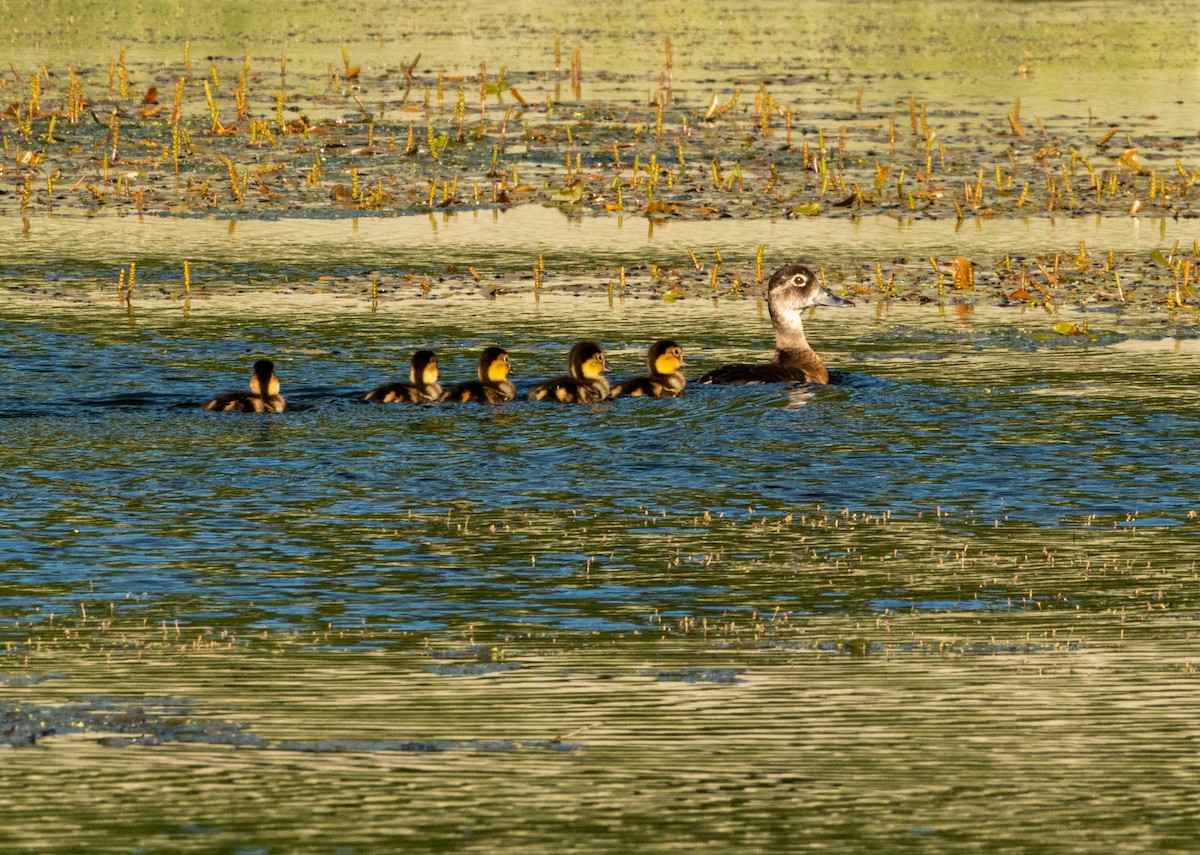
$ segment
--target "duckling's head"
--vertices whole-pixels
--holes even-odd
[[[595,381],[608,368],[601,344],[590,340],[583,340],[574,345],[568,355],[568,364],[571,377],[580,381]]]
[[[255,395],[262,397],[277,396],[280,392],[280,385],[276,375],[273,362],[269,360],[260,360],[255,362],[250,383],[251,392]]]
[[[767,292],[769,308],[773,311],[782,310],[801,311],[814,305],[841,306],[854,305],[851,301],[844,299],[833,294],[821,285],[816,275],[804,265],[793,264],[781,267],[770,278]]]
[[[650,346],[648,353],[648,366],[652,374],[667,375],[673,374],[685,365],[681,348],[674,340],[658,340]]]
[[[484,382],[497,383],[504,382],[512,371],[508,353],[500,347],[493,346],[485,349],[481,355],[478,366],[479,379]]]
[[[410,374],[410,379],[413,384],[419,386],[431,386],[437,383],[439,376],[439,372],[435,353],[428,350],[421,350],[414,353],[411,361]]]

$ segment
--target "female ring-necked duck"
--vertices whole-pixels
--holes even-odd
[[[610,386],[603,374],[607,367],[602,347],[594,341],[584,340],[574,344],[568,355],[569,374],[533,386],[528,393],[529,400],[536,401],[547,400],[571,403],[590,403],[602,401],[609,396]]]
[[[514,400],[516,393],[515,386],[507,379],[510,374],[516,374],[512,371],[508,353],[500,347],[493,346],[485,349],[480,356],[478,364],[478,380],[465,382],[453,387],[443,395],[441,401],[504,403]]]
[[[845,306],[854,304],[833,294],[821,285],[813,272],[802,265],[787,265],[776,271],[769,280],[767,298],[776,340],[775,354],[770,362],[759,364],[733,364],[718,367],[700,379],[698,383],[739,384],[773,382],[791,382],[828,383],[829,375],[823,361],[807,342],[802,325],[802,311],[814,305]]]
[[[410,403],[426,403],[440,400],[444,392],[438,382],[439,372],[435,353],[428,350],[419,350],[412,356],[410,368],[410,381],[385,384],[374,389],[365,396],[365,400],[377,403],[405,402]]]
[[[274,369],[274,364],[269,360],[258,360],[253,367],[253,372],[250,382],[250,392],[233,392],[219,395],[204,405],[203,409],[208,410],[252,412],[284,412],[287,403],[280,393],[280,385]]]
[[[615,398],[623,394],[634,396],[643,396],[659,398],[679,397],[685,394],[686,379],[680,369],[685,365],[681,347],[673,340],[662,339],[651,345],[647,353],[648,375],[628,378],[613,386],[610,395]]]

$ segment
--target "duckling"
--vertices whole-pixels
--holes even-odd
[[[420,403],[435,402],[442,398],[443,390],[438,381],[439,372],[435,353],[428,350],[418,350],[412,357],[410,369],[410,382],[400,382],[382,385],[374,389],[365,396],[365,400],[377,403],[388,403],[397,402]]]
[[[828,372],[821,358],[808,344],[802,325],[802,311],[814,305],[845,306],[854,304],[831,293],[821,285],[812,271],[803,265],[791,264],[778,269],[769,279],[767,299],[776,339],[775,355],[770,362],[758,364],[733,364],[718,367],[701,378],[698,383],[739,384],[774,382],[803,382],[825,384],[829,382]]]
[[[205,410],[252,412],[283,412],[286,407],[286,401],[280,393],[280,385],[274,369],[274,363],[269,360],[260,360],[255,362],[250,383],[250,392],[233,392],[219,395],[203,406]]]
[[[443,394],[442,401],[501,403],[512,401],[516,395],[516,387],[507,379],[510,374],[516,374],[512,370],[508,353],[500,347],[492,346],[483,350],[478,363],[478,380],[461,383]]]
[[[533,386],[527,395],[530,401],[548,400],[571,403],[591,403],[601,401],[608,397],[610,386],[602,374],[607,368],[605,357],[601,346],[594,341],[584,340],[574,344],[568,355],[569,374]]]
[[[648,350],[647,359],[649,375],[628,378],[613,386],[610,395],[615,398],[623,394],[658,398],[679,397],[685,394],[686,379],[680,369],[685,365],[681,348],[675,341],[663,339],[655,342]]]

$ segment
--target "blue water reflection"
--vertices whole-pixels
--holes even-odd
[[[1184,452],[1200,439],[1200,415],[1177,395],[1200,380],[1193,346],[1114,334],[1079,343],[1035,335],[1006,317],[969,327],[935,319],[929,331],[859,312],[821,314],[813,324],[841,382],[828,388],[692,387],[683,400],[622,400],[585,408],[518,403],[503,407],[385,407],[362,404],[361,392],[395,374],[413,347],[442,340],[444,375],[467,376],[482,340],[461,313],[425,311],[424,325],[414,336],[375,316],[318,313],[186,322],[172,313],[126,321],[86,310],[68,318],[37,313],[0,322],[0,431],[0,500],[0,610],[11,615],[68,610],[83,592],[107,598],[176,598],[195,614],[236,613],[255,626],[351,626],[365,621],[414,632],[490,621],[553,628],[630,629],[660,607],[678,614],[716,612],[756,597],[725,573],[708,573],[711,561],[786,572],[807,560],[790,537],[764,527],[823,508],[912,517],[940,514],[1020,521],[1053,531],[1089,515],[1178,522],[1194,505],[1197,464]],[[567,324],[556,311],[515,307],[494,332],[511,345],[522,385],[559,370],[566,343],[579,334],[608,341],[624,370],[635,370],[643,342],[668,325],[689,350],[694,375],[729,355],[751,354],[769,340],[762,321],[746,306],[726,307],[723,321],[706,309],[636,308],[566,301],[576,311]],[[292,411],[278,416],[239,416],[201,412],[197,405],[213,392],[240,387],[256,353],[274,354]],[[885,597],[856,596],[846,608],[872,610],[908,601],[894,589]],[[707,521],[744,520],[741,534],[717,535]],[[797,594],[796,610],[824,610],[828,604]]]

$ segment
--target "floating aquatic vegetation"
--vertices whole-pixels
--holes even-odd
[[[657,672],[656,676],[661,682],[702,683],[709,683],[729,685],[745,681],[741,676],[743,672],[737,669],[727,668],[689,668],[672,671]]]
[[[108,73],[68,63],[63,71],[29,70],[30,92],[0,115],[6,152],[17,164],[2,176],[11,189],[0,207],[17,203],[23,216],[81,208],[148,215],[195,213],[252,216],[323,209],[332,197],[341,206],[374,215],[543,203],[594,213],[635,210],[670,219],[721,217],[849,217],[882,212],[918,218],[977,218],[1067,215],[1197,216],[1200,141],[1155,135],[1152,125],[1121,118],[1097,141],[1090,116],[1035,117],[1036,133],[1026,126],[1019,98],[1006,114],[990,104],[927,103],[910,96],[906,115],[865,80],[855,87],[855,111],[847,116],[839,96],[845,85],[815,75],[756,81],[752,104],[741,103],[739,90],[694,101],[674,91],[643,104],[623,98],[619,86],[642,87],[634,76],[612,84],[606,99],[580,101],[581,52],[572,52],[569,97],[558,88],[562,75],[539,68],[503,68],[493,76],[482,61],[475,81],[461,76],[458,100],[443,98],[446,70],[418,68],[419,56],[394,76],[351,64],[343,45],[340,74],[332,65],[305,68],[281,55],[277,77],[247,54],[232,85],[212,66],[203,78],[192,75],[187,52],[174,64],[138,65],[134,51],[121,51]],[[805,126],[793,129],[793,106],[804,101]],[[159,87],[175,93],[171,110],[158,103]],[[467,87],[479,88],[478,108],[468,106]],[[154,81],[143,91],[126,85],[133,78]],[[1124,134],[1126,147],[1109,152],[1115,135]]]
[[[60,673],[53,672],[44,674],[36,674],[24,676],[8,676],[0,673],[0,685],[16,687],[32,686],[48,681],[66,679],[67,675]]]
[[[505,740],[501,741],[464,741],[442,740],[421,741],[332,739],[312,741],[284,741],[271,746],[275,750],[318,754],[333,753],[378,753],[382,752],[421,753],[461,752],[465,751],[497,753],[510,753],[525,749],[541,749],[578,751],[584,747],[579,744],[565,743],[549,740],[542,742]]]
[[[78,734],[93,734],[100,744],[115,747],[131,745],[160,745],[171,742],[256,747],[265,747],[265,740],[246,732],[237,723],[186,716],[186,703],[172,699],[128,705],[105,699],[94,699],[88,702],[54,706],[30,704],[5,704],[0,710],[0,737],[13,747],[32,747],[55,735]]]

